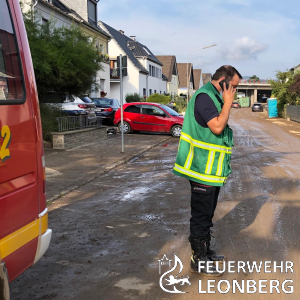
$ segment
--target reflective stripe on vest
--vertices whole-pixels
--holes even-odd
[[[226,181],[226,177],[222,177],[210,175],[201,174],[191,170],[188,170],[176,164],[175,165],[174,170],[176,170],[178,172],[203,181],[212,182],[217,182],[222,183]]]
[[[218,166],[216,175],[219,176],[221,176],[222,172],[223,163],[225,155],[225,153],[223,152],[219,154],[221,155],[220,156],[218,162]]]
[[[208,159],[205,172],[206,174],[210,175],[212,170],[213,165],[215,156],[215,151],[210,150],[209,153]]]
[[[184,166],[184,168],[189,170],[191,166],[193,160],[194,154],[194,148],[193,144],[190,144],[190,149],[186,162]]]
[[[194,139],[188,135],[182,132],[181,133],[181,138],[189,143],[193,144],[193,146],[201,148],[208,150],[212,150],[221,152],[230,153],[231,153],[231,147],[226,147],[213,144],[210,144],[199,141]]]

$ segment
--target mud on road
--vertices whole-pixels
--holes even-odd
[[[231,290],[226,294],[215,293],[198,295],[198,280],[202,279],[202,289],[206,290],[207,278],[189,272],[190,248],[188,241],[190,210],[189,206],[190,194],[188,182],[171,174],[177,151],[178,140],[173,139],[129,163],[118,168],[58,200],[50,205],[49,224],[53,231],[53,239],[45,257],[11,284],[12,300],[71,299],[77,300],[90,299],[199,299],[299,299],[300,291],[299,285],[300,217],[299,191],[300,187],[300,137],[291,134],[272,123],[259,117],[261,113],[253,113],[248,109],[232,110],[230,124],[234,131],[235,147],[232,157],[232,166],[233,172],[221,192],[214,220],[214,248],[232,261],[294,261],[294,274],[268,273],[226,273],[216,280],[244,280],[277,279],[281,281],[293,279],[294,294],[277,293],[269,294],[233,294]],[[161,290],[159,283],[159,274],[158,261],[165,254],[172,260],[175,253],[183,262],[183,272],[179,275],[189,275],[190,285],[180,286],[180,290],[190,292],[186,294],[169,294]]]

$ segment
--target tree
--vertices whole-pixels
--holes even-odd
[[[277,71],[276,75],[277,81],[272,81],[270,82],[272,89],[272,93],[276,98],[278,102],[277,106],[279,115],[282,115],[284,108],[286,104],[295,105],[300,104],[299,97],[295,91],[297,85],[295,85],[296,81],[295,80],[299,77],[293,75],[290,71],[283,72],[279,71]]]
[[[252,80],[257,80],[255,81],[259,80],[259,77],[255,75],[254,75],[249,78]]]
[[[87,93],[93,86],[94,90],[99,90],[99,85],[96,81],[97,71],[102,69],[103,56],[99,55],[99,51],[95,46],[94,38],[86,34],[81,27],[74,25],[66,27],[55,28],[55,22],[49,21],[47,25],[42,25],[33,19],[32,11],[23,15],[31,52],[38,92],[41,100],[43,99],[42,95],[48,91],[78,95]]]

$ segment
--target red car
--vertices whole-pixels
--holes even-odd
[[[242,106],[238,103],[240,102],[235,102],[237,101],[233,102],[231,107],[234,108],[239,108]]]
[[[124,116],[123,133],[127,134],[132,131],[137,131],[160,132],[171,133],[175,137],[180,137],[182,127],[184,118],[177,113],[177,112],[165,105],[156,103],[139,102],[135,103],[127,103],[123,105]],[[118,126],[118,127],[121,132],[121,111],[120,109],[115,113],[114,124]]]

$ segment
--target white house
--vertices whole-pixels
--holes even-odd
[[[122,30],[116,30],[103,22],[99,22],[99,26],[111,36],[111,39],[108,44],[108,51],[110,60],[111,76],[110,97],[120,100],[120,79],[117,75],[117,58],[120,54],[123,56],[127,56],[127,76],[123,76],[123,101],[126,94],[138,93],[141,96],[148,96],[155,93],[163,94],[167,92],[167,83],[168,79],[162,74],[162,64],[155,56],[148,47],[138,42],[135,37],[131,36],[131,37],[126,36]]]
[[[24,6],[24,11],[28,11],[32,5],[34,8],[34,15],[36,19],[43,24],[47,24],[51,20],[55,21],[55,26],[58,27],[76,25],[81,26],[86,33],[96,38],[96,45],[99,49],[99,52],[103,55],[107,54],[108,50],[108,41],[110,40],[110,36],[97,25],[97,1],[91,0],[74,0],[70,1],[60,0],[23,0]],[[91,97],[100,97],[101,91],[106,92],[108,98],[110,95],[110,70],[109,61],[102,63],[103,70],[97,72],[97,80],[100,86],[100,90],[97,92],[91,92]]]
[[[156,57],[161,63],[162,61],[163,66],[162,70],[164,75],[166,76],[168,80],[167,87],[167,92],[172,96],[178,95],[179,81],[178,71],[177,67],[176,56],[172,55],[156,55]]]

